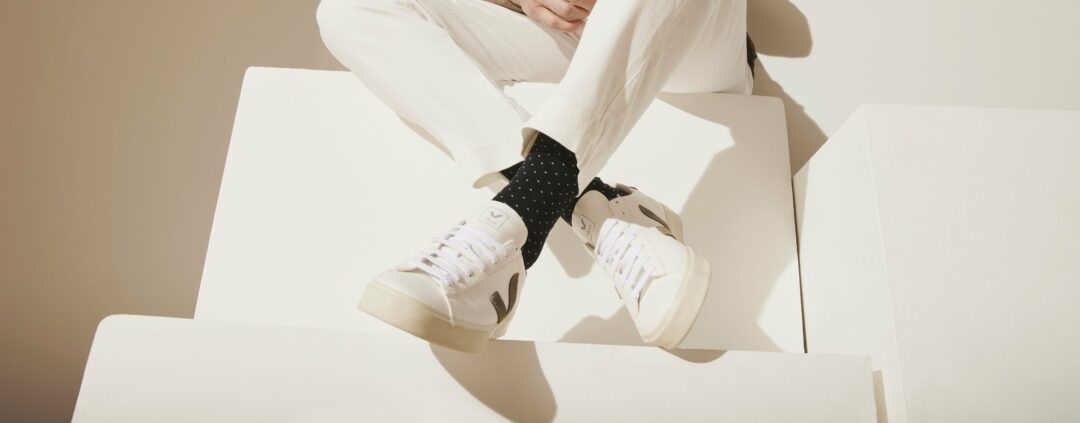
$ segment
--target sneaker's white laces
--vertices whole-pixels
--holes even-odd
[[[644,247],[641,243],[630,243],[638,235],[625,231],[631,226],[627,222],[615,219],[607,219],[601,227],[595,251],[603,267],[624,290],[629,289],[630,300],[637,300],[650,278],[654,277],[657,267],[649,263],[650,257],[639,255]]]
[[[406,262],[426,273],[446,286],[462,283],[468,277],[486,272],[487,268],[496,264],[500,257],[508,257],[510,253],[508,249],[487,233],[479,229],[461,224],[456,224],[442,235],[432,238],[433,243],[430,247]]]

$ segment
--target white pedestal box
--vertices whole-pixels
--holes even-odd
[[[230,144],[195,315],[199,318],[363,330],[389,330],[388,326],[358,311],[356,304],[366,284],[378,273],[419,251],[425,244],[493,195],[491,191],[472,189],[453,162],[413,131],[363,87],[351,73],[253,68],[246,75]],[[600,176],[607,181],[634,185],[683,214],[689,244],[712,262],[712,288],[698,323],[683,345],[688,348],[803,351],[802,328],[789,164],[782,103],[776,98],[705,94],[701,95],[667,95],[652,105]],[[539,263],[529,271],[518,313],[506,337],[519,340],[566,341],[635,345],[641,342],[608,281],[567,226],[559,222]],[[507,90],[524,108],[534,110],[551,90],[548,85],[520,84]]]
[[[657,348],[495,340],[484,354],[470,355],[439,348],[404,334],[113,314],[102,321],[96,333],[74,415],[74,423],[179,422],[315,422],[402,421],[644,421],[866,422],[874,419],[872,380],[868,358],[833,355],[683,350],[678,357]]]
[[[874,366],[882,421],[901,422],[1080,421],[1080,391],[1075,386],[1080,377],[1080,225],[1080,112],[1065,112],[947,107],[863,106],[795,176],[808,352],[871,355]]]

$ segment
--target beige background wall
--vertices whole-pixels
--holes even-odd
[[[3,333],[0,363],[0,422],[69,421],[96,322],[108,314],[125,313],[191,317],[242,75],[247,65],[336,68],[338,63],[323,50],[313,19],[316,0],[175,0],[3,0],[0,4],[0,90],[0,202],[0,291],[0,327]]]
[[[191,317],[243,69],[252,65],[340,69],[322,47],[313,18],[316,1],[194,0],[174,3],[161,0],[5,0],[0,3],[0,331],[0,421],[63,421],[69,419],[96,322],[108,314],[125,313]],[[793,165],[796,170],[860,103],[888,102],[1080,109],[1080,48],[1080,29],[1073,20],[1080,15],[1080,1],[936,0],[750,0],[750,28],[764,56],[757,84],[759,94],[780,96],[787,102]]]

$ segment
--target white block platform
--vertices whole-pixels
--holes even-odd
[[[795,176],[808,351],[871,355],[878,387],[880,422],[949,422],[1080,421],[1080,388],[1080,278],[1077,274],[1080,257],[1080,112],[898,106],[867,106],[860,109]]]
[[[756,352],[682,351],[682,358],[655,348],[513,341],[495,341],[483,355],[468,355],[441,349],[403,334],[125,315],[112,315],[102,321],[95,336],[74,416],[74,423],[193,422],[519,421],[642,421],[865,422],[874,420],[872,381],[867,357]]]
[[[225,168],[196,309],[195,318],[362,330],[392,330],[386,325],[358,311],[355,305],[366,283],[389,266],[416,253],[427,242],[492,195],[492,191],[472,189],[453,162],[409,128],[347,72],[252,68],[246,75]],[[776,98],[707,94],[666,96],[652,105],[601,175],[605,180],[637,186],[683,214],[689,243],[712,262],[712,288],[699,322],[682,346],[692,348],[803,352],[801,312],[787,143],[782,103]],[[636,345],[641,343],[608,282],[564,223],[560,223],[549,239],[549,247],[529,274],[515,321],[506,337],[511,339]],[[520,84],[507,90],[524,108],[534,110],[549,92],[549,85]]]

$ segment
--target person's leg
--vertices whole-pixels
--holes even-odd
[[[485,186],[502,178],[498,171],[522,160],[521,124],[529,115],[502,92],[502,84],[521,80],[556,82],[561,78],[577,45],[577,34],[568,34],[542,28],[525,16],[480,0],[322,0],[317,12],[321,35],[330,52],[359,78],[370,91],[400,116],[425,130],[447,149],[475,188]]]
[[[526,123],[523,135],[527,141],[531,131],[537,132],[536,146],[550,135],[574,152],[578,165],[579,185],[591,180],[612,154],[659,91],[749,93],[752,88],[752,76],[746,59],[745,0],[677,1],[624,0],[617,2],[598,2],[583,33],[581,43],[555,95]],[[602,270],[608,274],[645,343],[672,349],[681,343],[694,324],[710,287],[711,273],[708,260],[682,242],[682,223],[677,213],[633,188],[627,188],[627,194],[610,200],[597,191],[585,191],[574,205],[572,229],[584,240]],[[678,148],[677,134],[669,140],[656,140]]]
[[[502,170],[516,163],[523,164],[521,125],[529,114],[502,93],[502,84],[515,81],[557,82],[562,76],[576,47],[579,34],[558,32],[536,24],[526,16],[480,0],[324,0],[317,12],[322,35],[330,51],[359,77],[372,92],[401,116],[423,128],[448,150],[476,188],[488,185],[503,177]],[[526,267],[530,267],[539,255],[551,226],[549,216],[570,208],[556,191],[531,187],[515,187],[530,178],[524,178],[512,188],[495,199],[512,205],[528,227],[528,239],[523,248]],[[549,159],[533,161],[538,164],[549,163]],[[577,188],[566,184],[570,192]]]
[[[749,95],[753,89],[753,57],[750,50],[752,45],[746,32],[746,0],[716,2],[721,7],[717,19],[705,29],[704,34],[693,44],[661,88],[661,92],[680,93],[729,93]],[[680,217],[671,209],[632,187],[619,184],[612,186],[594,177],[584,189],[572,207],[563,213],[563,219],[574,226],[575,232],[587,239],[589,226],[581,221],[584,216],[579,216],[577,225],[573,223],[574,208],[586,193],[596,192],[609,201],[628,196],[618,207],[630,213],[636,210],[640,212],[638,216],[640,221],[670,222],[673,227],[664,229],[673,231],[677,239],[682,239]],[[657,140],[657,142],[679,142],[676,135],[670,140]]]
[[[660,91],[685,92],[727,92],[749,94],[752,87],[752,77],[746,61],[745,0],[667,0],[621,0],[617,1],[598,1],[587,21],[577,50],[554,95],[525,124],[522,134],[527,147],[537,132],[547,134],[575,153],[580,171],[578,176],[579,190],[584,191],[655,97]]]
[[[550,231],[564,210],[570,209],[577,194],[577,177],[576,158],[573,153],[552,139],[541,134],[537,139],[516,173],[509,181],[508,185],[496,194],[493,200],[507,204],[515,210],[525,222],[529,232],[522,250],[525,267],[529,268],[539,257]]]
[[[582,191],[582,194],[576,197],[566,209],[561,212],[559,216],[562,220],[568,224],[572,224],[572,213],[577,202],[583,194],[593,191],[598,192],[609,200],[629,194],[629,191],[622,190],[615,186],[611,186],[598,177],[594,177]],[[508,180],[512,179],[523,164],[523,160],[499,172]]]
[[[582,91],[592,81],[626,80],[598,77],[619,69],[607,57],[622,58],[624,65],[649,70],[649,62],[667,60],[661,70],[672,68],[669,72],[643,72],[646,80],[663,81],[664,92],[749,92],[753,80],[744,66],[745,0],[731,0],[702,2],[718,9],[703,29],[687,28],[666,44],[676,44],[684,54],[656,54],[650,50],[689,12],[678,2],[619,1],[617,7],[600,1],[587,26],[589,42],[574,69],[566,70],[581,33],[560,33],[533,23],[525,16],[479,0],[323,0],[317,13],[324,41],[336,57],[360,77],[376,95],[406,119],[418,124],[447,148],[476,187],[488,185],[502,177],[509,179],[514,175],[508,168],[522,158],[511,146],[517,142],[530,143],[537,129],[567,114],[550,103],[525,128],[524,141],[515,133],[529,114],[503,95],[500,84],[511,81],[560,82],[560,94],[551,103],[564,103],[568,97],[581,102],[581,108],[594,110],[613,93],[611,86]],[[583,136],[559,141],[574,150],[586,171],[579,175],[579,192],[599,189],[609,200],[623,192],[587,174],[597,172],[633,124],[636,116],[619,116],[618,109],[639,116],[654,94],[655,83],[638,85],[638,92],[624,92],[638,107],[613,108],[605,114],[616,117],[597,124],[618,130],[601,130],[603,138]],[[578,126],[593,113],[583,113],[560,126]],[[625,38],[639,38],[657,32],[648,42],[627,43]],[[690,43],[677,43],[695,31],[703,33]],[[634,22],[633,31],[621,31],[626,22]],[[662,31],[652,31],[651,25],[667,25]],[[600,150],[584,154],[580,150]],[[631,57],[644,53],[649,57]]]
[[[722,5],[719,17],[692,46],[664,84],[660,91],[675,93],[710,93],[723,92],[749,95],[753,88],[753,57],[749,57],[751,43],[746,35],[745,0],[736,0]],[[610,201],[620,197],[634,195],[629,201],[647,209],[662,221],[679,219],[673,211],[631,187],[618,184],[613,186],[594,176],[581,190],[580,194],[567,209],[562,212],[561,219],[572,225],[572,215],[578,202],[586,193],[595,192]],[[501,172],[509,180],[520,167],[521,162]],[[680,240],[682,232],[676,231]]]
[[[570,222],[578,198],[593,189],[609,200],[631,192],[610,187],[595,176],[659,91],[665,87],[680,91],[749,91],[746,83],[749,72],[745,57],[745,0],[687,1],[622,0],[618,2],[597,2],[583,32],[581,42],[556,92],[522,130],[526,151],[531,151],[530,136],[535,135],[535,143],[546,142],[545,151],[562,150],[556,156],[570,159],[578,181],[574,192],[545,189],[543,166],[532,170],[528,156],[505,190],[495,198],[510,204],[530,223],[530,236],[525,251],[528,265],[537,257],[548,233],[560,216]],[[651,209],[638,212],[648,217]],[[535,192],[543,194],[524,197]]]
[[[479,0],[324,0],[317,13],[323,37],[330,51],[376,95],[403,118],[420,127],[446,148],[477,188],[502,178],[500,171],[521,160],[522,176],[535,168],[565,161],[574,154],[553,144],[546,150],[542,141],[527,157],[522,152],[521,123],[529,115],[504,96],[498,84],[507,81],[527,80],[555,82],[562,76],[577,43],[577,35],[546,30],[522,15]],[[535,225],[530,204],[508,200],[519,193],[510,189],[500,201],[490,201],[440,235],[416,255],[379,274],[365,289],[358,306],[369,314],[414,335],[451,348],[472,351],[482,348],[490,338],[501,336],[512,316],[526,275],[524,246],[529,234],[545,233]],[[571,196],[577,187],[573,177],[562,182]],[[542,201],[526,188],[521,193],[532,201]]]
[[[371,314],[419,336],[467,350],[498,334],[512,314],[518,283],[524,280],[522,236],[530,204],[544,203],[546,227],[528,229],[544,236],[554,222],[550,212],[558,213],[592,181],[577,169],[584,162],[594,175],[662,85],[670,77],[696,37],[685,34],[702,32],[693,1],[684,0],[671,9],[666,2],[639,0],[611,3],[611,12],[594,14],[590,24],[597,41],[577,78],[562,78],[560,92],[588,80],[600,85],[582,92],[580,108],[596,112],[569,119],[561,129],[572,136],[548,137],[541,125],[531,125],[512,135],[503,123],[515,115],[520,119],[528,115],[505,99],[492,81],[557,79],[564,72],[557,58],[583,57],[574,51],[576,36],[551,32],[514,13],[476,0],[325,0],[318,13],[325,40],[331,51],[402,117],[416,123],[444,143],[478,188],[518,160],[497,144],[496,139],[514,140],[526,156],[505,190],[473,218],[462,221],[415,258],[381,275],[366,291],[361,306]],[[612,255],[641,250],[618,247],[626,235],[640,239],[656,236],[639,228],[604,228],[600,237],[615,243],[598,245],[596,253],[612,266],[634,265],[625,276],[669,278],[696,268],[696,276],[678,280],[708,281],[707,265],[698,270],[683,252],[675,254],[673,273],[657,273],[628,256],[615,261]],[[680,310],[673,326],[642,333],[647,342],[665,345],[684,333],[697,308],[666,302],[643,310]],[[554,182],[548,177],[536,179],[529,176],[562,165],[560,189],[544,200],[534,196],[540,182]],[[564,93],[545,104],[546,121],[558,115],[550,110],[571,97]],[[640,295],[641,284],[621,290],[622,295]],[[448,70],[447,77],[429,78],[431,69]],[[629,107],[610,107],[622,102],[644,103]],[[691,292],[686,298],[701,299],[703,292]],[[506,200],[523,193],[528,201]],[[601,149],[597,140],[614,140]],[[657,37],[668,40],[659,47],[654,42]],[[587,131],[592,123],[603,130]]]
[[[584,52],[576,53],[578,34],[559,33],[536,24],[524,16],[479,0],[324,0],[318,15],[324,38],[331,51],[402,117],[417,123],[444,144],[476,186],[488,185],[500,176],[513,179],[509,163],[518,162],[512,146],[513,132],[528,114],[507,99],[498,86],[498,82],[524,80],[541,81],[559,79],[573,54],[572,65],[560,82],[559,92],[577,95],[584,111],[571,119],[556,107],[570,96],[556,94],[523,131],[526,150],[534,134],[548,122],[557,142],[575,152],[579,165],[596,173],[663,84],[682,91],[729,91],[738,88],[746,69],[732,66],[746,59],[732,60],[746,51],[730,41],[745,32],[745,0],[709,2],[653,2],[641,0],[599,3],[586,28]],[[560,215],[569,222],[574,199],[560,211],[541,209],[529,230],[539,238],[529,243],[529,256],[536,255],[552,222],[538,216]],[[627,192],[578,173],[578,195],[594,189],[610,200]],[[417,74],[432,68],[444,70],[443,78]],[[564,202],[543,200],[547,208]],[[535,208],[525,206],[520,212],[536,212]]]

